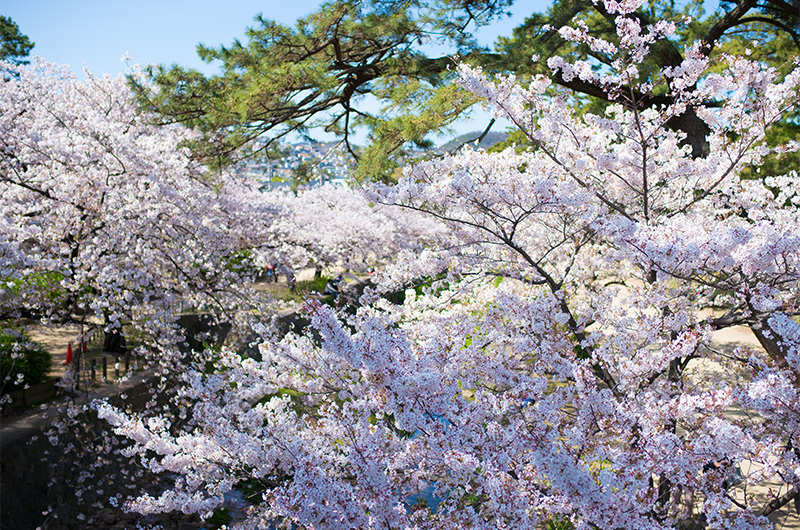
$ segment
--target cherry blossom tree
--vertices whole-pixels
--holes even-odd
[[[294,269],[313,267],[319,271],[336,267],[363,273],[401,251],[419,249],[428,241],[435,239],[443,229],[442,225],[429,217],[400,208],[371,203],[360,191],[346,186],[327,184],[295,193],[279,190],[263,193],[261,201],[280,212],[274,215],[269,226],[270,244],[265,253],[268,260],[276,260]]]
[[[615,19],[620,45],[599,40],[580,25],[561,29],[561,36],[616,57],[610,69],[595,70],[589,61],[569,63],[555,56],[547,64],[565,78],[583,79],[604,87],[614,102],[603,114],[577,113],[570,105],[572,95],[540,76],[523,85],[511,76],[489,81],[479,70],[461,67],[461,83],[524,132],[531,147],[494,153],[471,149],[414,165],[397,185],[371,187],[369,199],[426,214],[448,226],[450,232],[422,252],[396,259],[385,275],[387,289],[425,279],[426,288],[409,288],[401,306],[376,297],[347,322],[327,306],[306,305],[317,334],[264,342],[259,362],[224,350],[211,367],[185,372],[180,398],[192,404],[190,421],[175,426],[167,416],[136,416],[99,402],[95,407],[117,432],[136,442],[131,450],[149,470],[177,475],[173,488],[161,494],[143,493],[128,506],[139,513],[178,511],[208,515],[234,489],[248,492],[251,505],[240,528],[265,528],[274,523],[290,528],[435,528],[718,529],[771,529],[767,515],[797,498],[800,486],[800,327],[797,323],[800,190],[796,173],[754,181],[739,176],[771,152],[797,150],[797,142],[775,147],[764,145],[765,131],[799,102],[800,67],[781,79],[775,71],[737,56],[713,65],[693,46],[682,63],[645,79],[636,68],[653,44],[674,34],[673,22],[644,26],[630,14],[639,3],[607,0],[604,7]],[[709,155],[699,158],[668,123],[690,109],[708,125]],[[764,348],[721,349],[714,345],[714,333],[736,325],[750,326]],[[641,107],[640,98],[667,91],[671,104]],[[781,489],[758,488],[771,481]]]
[[[0,312],[7,316],[23,314],[60,322],[96,315],[111,333],[119,328],[121,320],[131,320],[163,341],[180,304],[226,307],[241,282],[242,260],[247,250],[259,244],[258,233],[249,228],[254,193],[228,175],[211,175],[181,146],[196,134],[182,126],[156,127],[148,116],[138,112],[124,78],[92,77],[80,82],[68,69],[36,60],[30,68],[3,63],[4,80],[0,84],[0,203],[3,215],[0,219]],[[269,216],[269,209],[262,209],[257,215]]]

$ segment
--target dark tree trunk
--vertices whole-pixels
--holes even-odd
[[[104,333],[104,342],[103,351],[109,353],[125,353],[127,348],[124,336],[119,329],[113,329]]]
[[[692,157],[695,159],[707,157],[710,153],[710,147],[707,138],[711,131],[709,127],[703,120],[698,117],[694,111],[690,109],[680,115],[674,117],[666,122],[666,126],[671,130],[678,132],[683,132],[687,135],[680,145],[690,145],[692,149]]]

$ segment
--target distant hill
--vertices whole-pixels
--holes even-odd
[[[442,149],[447,152],[450,152],[458,148],[462,145],[468,143],[473,143],[481,135],[482,131],[473,131],[459,136],[442,145]],[[490,131],[479,144],[480,147],[486,149],[506,139],[508,135],[507,133]]]

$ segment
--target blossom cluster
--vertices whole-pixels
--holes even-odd
[[[4,79],[0,86],[0,135],[3,139],[0,156],[0,311],[7,315],[26,311],[40,318],[63,321],[77,314],[95,315],[108,329],[119,328],[121,321],[137,320],[159,334],[169,327],[178,304],[218,300],[241,284],[240,271],[230,264],[259,243],[259,232],[249,226],[256,191],[227,174],[212,175],[194,159],[184,145],[197,134],[181,126],[155,127],[152,118],[138,111],[124,77],[92,77],[80,81],[67,69],[36,59],[30,67],[2,64]],[[260,218],[267,224],[269,211],[259,211]]]
[[[396,185],[374,185],[366,193],[370,201],[423,213],[447,228],[421,252],[411,249],[390,263],[385,276],[391,287],[408,286],[401,304],[378,299],[348,318],[314,302],[305,307],[314,332],[264,342],[258,361],[227,351],[182,376],[180,398],[191,405],[191,419],[175,427],[164,417],[139,417],[102,404],[96,408],[117,432],[137,442],[131,450],[150,469],[178,474],[174,487],[159,496],[142,495],[128,505],[139,512],[182,510],[206,514],[231,490],[258,484],[243,529],[282,524],[288,528],[533,528],[567,520],[575,529],[769,529],[766,514],[800,492],[800,356],[800,331],[796,319],[800,245],[796,173],[766,181],[741,178],[744,168],[759,164],[768,152],[795,149],[797,144],[767,147],[765,132],[799,101],[800,69],[784,76],[742,58],[728,58],[720,73],[709,73],[697,46],[688,49],[684,64],[643,80],[635,67],[654,41],[675,31],[670,23],[644,29],[625,17],[638,3],[606,1],[606,9],[620,17],[618,49],[591,40],[580,26],[561,34],[619,58],[602,78],[614,100],[601,114],[575,111],[568,95],[539,77],[523,87],[511,76],[492,81],[477,69],[461,66],[461,82],[524,132],[529,145],[496,153],[470,149],[413,165]],[[715,332],[746,325],[763,347],[722,350],[713,343]],[[672,119],[691,113],[705,124],[706,154],[694,151],[689,132],[671,127]],[[635,99],[662,82],[670,104],[648,107]],[[778,479],[789,495],[745,496],[744,492]],[[564,75],[595,75],[584,65],[550,61]]]
[[[362,273],[367,271],[391,256],[404,250],[417,250],[427,241],[437,239],[443,228],[429,218],[404,209],[370,203],[360,191],[346,186],[327,184],[294,193],[278,190],[262,193],[258,200],[273,210],[274,214],[268,218],[258,217],[259,222],[265,223],[265,247],[262,260],[276,261],[292,269],[337,267]]]

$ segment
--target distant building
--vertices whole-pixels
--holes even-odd
[[[300,167],[305,166],[310,175],[310,186],[320,185],[327,182],[344,183],[349,179],[355,164],[338,142],[314,143],[307,142],[292,144],[280,144],[279,148],[286,154],[278,158],[269,158],[265,156],[257,156],[249,157],[241,163],[239,170],[246,176],[260,183],[265,190],[290,186]],[[250,148],[252,153],[258,151],[264,147],[266,141],[257,139]]]

